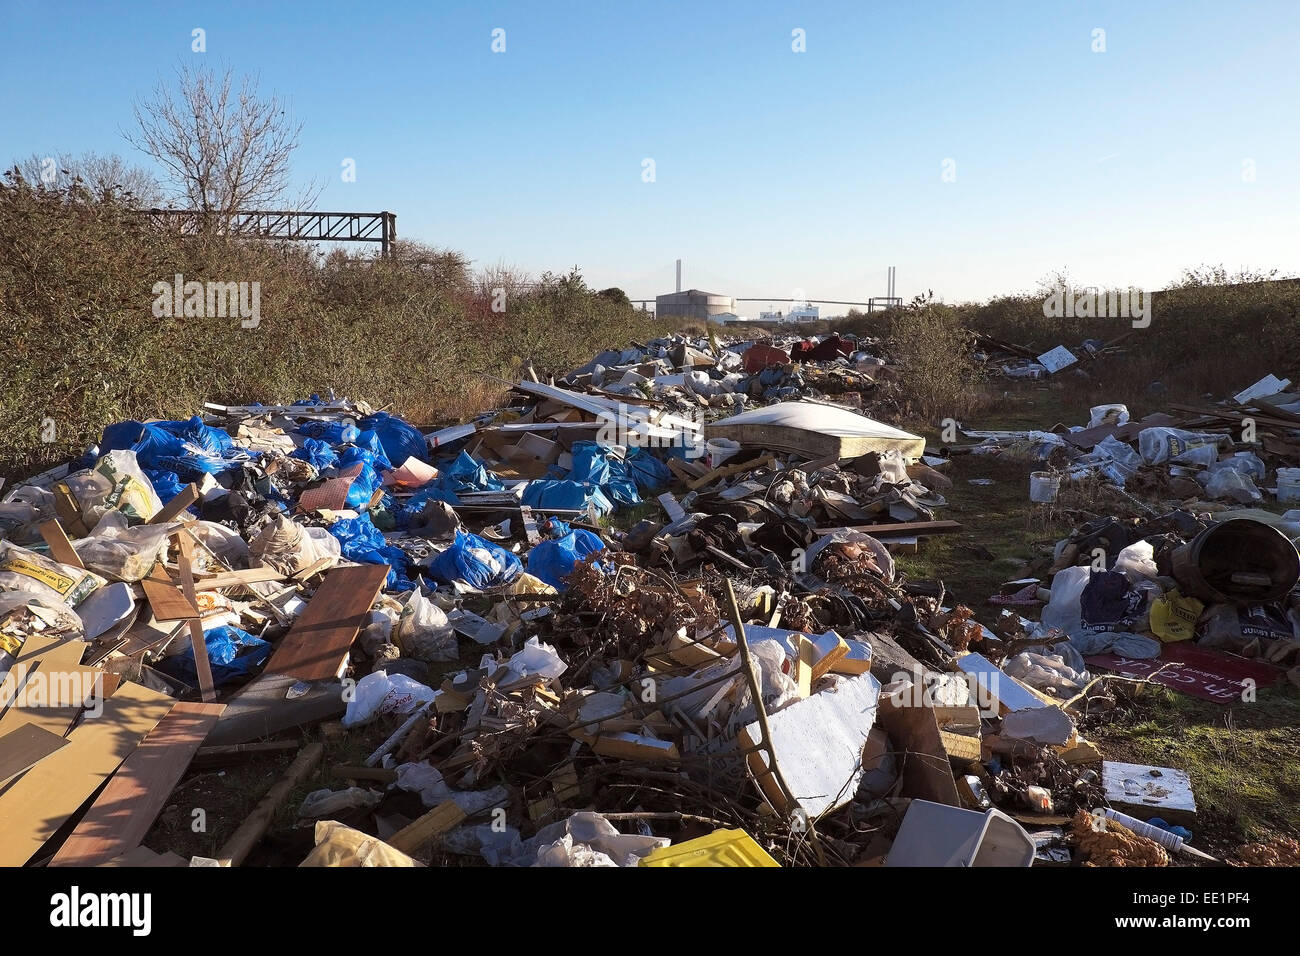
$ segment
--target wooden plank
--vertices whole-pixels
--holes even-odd
[[[520,506],[521,521],[525,533],[526,543],[531,547],[537,545],[541,540],[533,512],[530,506],[524,505]]]
[[[307,681],[332,680],[338,677],[350,647],[365,623],[370,609],[386,580],[388,565],[364,564],[332,570],[268,662],[266,671]]]
[[[85,567],[57,519],[50,519],[39,523],[37,529],[48,546],[50,554],[55,560],[67,565],[84,570]]]
[[[285,696],[297,681],[295,677],[263,673],[227,699],[227,709],[204,742],[211,746],[236,745],[263,739],[284,730],[342,716],[346,709],[342,685],[339,681],[314,682],[306,693],[291,700]]]
[[[202,741],[225,708],[222,704],[180,702],[176,704],[125,760],[52,860],[50,866],[94,866],[123,854],[141,843],[169,798]]]
[[[697,489],[722,478],[755,470],[775,463],[775,455],[768,454],[756,459],[750,460],[737,464],[728,465],[713,469],[687,483],[690,489]]]
[[[962,806],[951,767],[936,720],[934,709],[927,706],[915,706],[903,696],[881,696],[876,721],[888,735],[896,751],[896,760],[900,766],[902,782],[900,796],[930,801],[956,807]]]
[[[670,492],[664,492],[658,496],[658,501],[668,517],[671,523],[675,523],[686,517],[686,513],[680,504]]]
[[[67,745],[67,739],[29,722],[0,737],[0,787],[13,777],[25,771]]]
[[[277,809],[289,795],[293,788],[310,774],[323,756],[325,746],[317,741],[305,747],[289,767],[282,778],[276,782],[217,854],[221,866],[239,866],[265,834]]]
[[[795,639],[797,650],[797,655],[795,671],[795,678],[800,698],[810,697],[812,680],[813,668],[819,655],[817,649],[812,642],[802,635],[798,635]]]
[[[708,470],[701,462],[688,460],[676,457],[669,457],[668,462],[669,469],[677,478],[685,483],[698,478],[705,474]]]
[[[432,840],[460,823],[467,816],[453,800],[447,800],[394,834],[385,842],[404,853],[411,854]]]
[[[922,536],[955,533],[961,531],[963,527],[959,522],[948,520],[900,522],[893,523],[846,525],[819,527],[814,530],[819,534],[824,534],[842,530],[861,531],[873,536],[888,534],[907,536],[916,535]]]
[[[84,701],[62,701],[54,706],[17,706],[22,703],[33,703],[43,685],[47,701],[60,691],[60,684],[70,689],[89,690],[101,672],[96,669],[81,667],[80,662],[87,644],[79,640],[63,641],[34,635],[26,641],[0,690],[0,704],[7,708],[0,720],[0,736],[27,725],[33,725],[62,738],[66,735],[80,712]]]
[[[201,764],[207,766],[218,766],[256,756],[270,754],[280,754],[290,751],[296,752],[302,746],[299,740],[277,740],[242,744],[207,746],[201,747],[196,751],[190,766]]]
[[[206,577],[201,576],[194,578],[195,590],[207,591],[258,583],[285,581],[285,575],[273,568],[267,567],[217,573]]]
[[[335,564],[337,559],[331,555],[327,555],[318,559],[292,576],[292,580],[296,582],[304,582],[308,580],[316,574],[324,571],[331,567]]]
[[[77,537],[83,537],[87,535],[89,530],[84,523],[80,506],[66,483],[60,482],[53,486],[55,509],[62,526]]]
[[[216,693],[201,620],[197,616],[188,622],[188,626],[196,673],[202,698],[207,702],[216,701]],[[180,551],[179,566],[182,592],[187,601],[197,607],[194,581],[192,571],[192,553],[193,543],[187,530],[183,530],[175,536]]]
[[[675,743],[628,732],[603,733],[597,737],[592,747],[593,751],[600,756],[643,762],[676,762],[680,760],[680,755]]]
[[[150,574],[140,582],[150,606],[155,620],[159,623],[195,619],[199,618],[199,612],[192,599],[188,599],[172,581],[160,564],[156,564]]]
[[[126,683],[103,704],[103,714],[80,725],[69,734],[67,745],[14,781],[0,797],[0,866],[23,866],[37,853],[52,834],[98,789],[174,705],[170,697],[134,683]]]
[[[941,729],[940,736],[944,750],[950,758],[970,761],[980,759],[981,751],[980,739],[947,731]]]
[[[200,496],[197,486],[191,482],[174,497],[156,514],[145,523],[150,524],[165,524],[173,520],[190,506],[198,501]]]

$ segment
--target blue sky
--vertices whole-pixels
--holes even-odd
[[[260,74],[262,90],[284,94],[304,128],[294,173],[326,182],[317,208],[397,212],[399,235],[461,250],[482,267],[502,263],[535,273],[579,266],[593,286],[619,285],[635,298],[672,290],[674,258],[684,258],[685,285],[731,294],[857,299],[884,294],[886,267],[896,265],[900,295],[931,289],[951,302],[1029,289],[1060,268],[1084,284],[1161,287],[1199,262],[1299,272],[1300,138],[1293,104],[1300,100],[1300,3],[1273,3],[578,3],[73,3],[0,0],[0,80],[8,94],[0,118],[0,159],[86,150],[117,152],[148,166],[122,138],[133,125],[131,103],[188,60]],[[207,53],[191,53],[191,30],[205,29]],[[356,160],[357,182],[341,182],[343,159]],[[505,29],[505,53],[491,51],[495,28]],[[804,31],[806,52],[792,51],[795,29]],[[645,159],[654,160],[654,182],[642,179]],[[1096,29],[1104,30],[1105,52],[1094,52]]]

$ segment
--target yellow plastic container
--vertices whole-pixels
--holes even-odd
[[[657,849],[642,859],[639,865],[645,867],[777,867],[781,866],[748,834],[741,829],[719,829],[708,835],[679,844]]]

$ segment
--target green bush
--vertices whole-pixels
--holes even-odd
[[[973,337],[954,308],[933,301],[933,293],[916,297],[906,308],[893,310],[890,325],[890,354],[900,365],[899,381],[903,389],[902,400],[907,411],[933,421],[946,417],[962,418],[981,403],[980,370],[972,358]]]
[[[504,387],[497,379],[515,379],[530,360],[542,374],[565,372],[603,348],[658,336],[670,328],[621,300],[589,290],[579,274],[545,275],[536,283],[513,282],[503,311],[493,311],[492,282],[476,282],[460,253],[399,242],[388,259],[335,251],[323,256],[305,244],[183,236],[153,229],[115,196],[93,198],[71,187],[54,190],[11,181],[0,187],[0,339],[9,345],[5,373],[0,376],[0,476],[14,477],[64,461],[98,441],[104,425],[131,418],[174,418],[196,414],[205,400],[228,403],[288,401],[328,391],[392,410],[424,425],[442,424],[481,411]],[[261,325],[244,329],[238,318],[155,318],[153,284],[172,281],[178,272],[187,280],[261,283]]]

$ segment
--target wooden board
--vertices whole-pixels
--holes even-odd
[[[0,787],[11,778],[25,771],[67,745],[67,741],[59,735],[29,722],[0,737]]]
[[[922,536],[955,533],[961,531],[963,526],[959,522],[948,520],[901,522],[894,523],[847,525],[819,527],[814,530],[819,534],[824,534],[842,530],[859,531],[873,536],[880,535]]]
[[[902,787],[899,795],[957,807],[962,806],[951,766],[936,719],[934,709],[927,706],[913,706],[910,701],[898,697],[882,696],[877,713],[877,723],[887,733],[896,753],[895,759],[900,765]]]
[[[104,703],[101,716],[83,723],[69,734],[67,745],[14,781],[0,797],[0,866],[22,866],[39,851],[52,834],[98,789],[174,705],[170,697],[134,683],[126,683]]]
[[[197,616],[187,622],[198,684],[203,700],[211,703],[216,700],[216,692],[206,646],[206,640],[201,620]],[[183,528],[175,537],[180,552],[178,561],[182,592],[185,600],[197,608],[197,602],[192,569],[192,553],[193,543],[188,528]]]
[[[50,556],[59,562],[80,569],[86,569],[57,519],[50,519],[39,524],[37,529],[49,548]]]
[[[307,681],[332,680],[338,677],[349,649],[366,621],[369,611],[385,582],[389,569],[388,565],[366,564],[332,570],[284,639],[276,649],[266,667],[267,672]]]
[[[34,681],[42,682],[50,694],[57,693],[59,682],[71,687],[74,673],[82,689],[91,687],[95,677],[101,673],[97,669],[79,666],[86,646],[81,640],[62,641],[33,635],[26,641],[0,690],[0,704],[6,708],[0,719],[0,735],[4,735],[26,725],[33,725],[60,737],[66,735],[80,711],[82,702],[68,703],[59,706],[21,707],[17,703],[31,703],[36,693]]]
[[[205,591],[265,582],[277,582],[285,580],[286,576],[272,567],[223,572],[204,577],[196,577],[194,581],[196,590]]]
[[[180,513],[199,500],[199,494],[197,486],[192,482],[174,497],[156,514],[145,523],[150,524],[165,524],[176,518]]]
[[[1107,802],[1116,809],[1143,820],[1156,816],[1176,825],[1191,824],[1197,812],[1190,779],[1187,773],[1177,769],[1125,763],[1106,760],[1101,764],[1102,780]]]
[[[263,673],[227,699],[227,709],[204,742],[210,746],[226,746],[261,740],[283,730],[342,716],[346,709],[341,682],[335,681],[313,683],[307,693],[292,699],[285,696],[297,681],[295,677]]]
[[[460,823],[467,816],[454,801],[448,800],[426,813],[396,833],[386,841],[392,847],[408,854],[412,853],[436,837]]]
[[[196,619],[200,616],[197,608],[172,581],[160,565],[156,565],[149,575],[140,582],[153,613],[154,619],[159,622],[165,622]]]
[[[176,704],[148,735],[137,749],[126,758],[51,862],[50,866],[94,866],[124,854],[141,843],[188,766],[194,754],[224,709],[226,705],[182,702]]]

